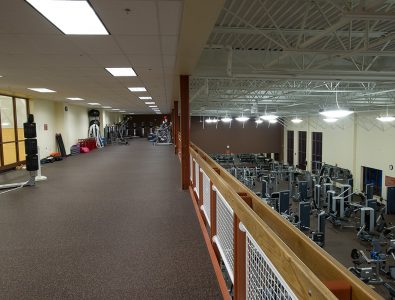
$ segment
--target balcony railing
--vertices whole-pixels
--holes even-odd
[[[351,299],[380,299],[381,297],[352,274],[348,270],[265,203],[253,192],[242,184],[195,145],[190,144],[191,183],[197,203],[201,211],[201,215],[209,230],[212,246],[217,254],[217,258],[222,260],[233,286],[234,299],[337,299],[324,283],[331,282],[343,282],[351,288]]]

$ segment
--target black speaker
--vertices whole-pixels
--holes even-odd
[[[38,156],[36,155],[26,155],[26,170],[29,171],[37,171],[39,169],[39,165]]]
[[[36,130],[36,124],[34,123],[24,123],[24,132],[25,138],[35,138],[37,137]]]
[[[100,112],[98,110],[92,109],[88,111],[88,116],[93,117],[98,117],[100,116]]]
[[[26,139],[25,142],[25,154],[28,155],[36,155],[38,153],[37,140],[35,139]]]

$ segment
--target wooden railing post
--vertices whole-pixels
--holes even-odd
[[[210,228],[210,240],[217,258],[219,261],[220,255],[218,249],[216,245],[213,241],[213,237],[217,234],[217,218],[216,214],[217,208],[216,195],[216,191],[213,190],[213,184],[210,178],[210,217],[209,215],[211,227]],[[214,168],[214,169],[219,175],[220,171],[219,168]]]
[[[181,163],[182,185],[182,189],[184,190],[188,189],[189,185],[189,174],[190,165],[189,161],[190,157],[190,153],[189,149],[190,145],[190,120],[189,101],[190,103],[189,94],[189,75],[180,75],[180,87],[181,109]]]
[[[195,188],[196,186],[196,172],[195,167],[196,169],[196,164],[195,160],[192,159],[192,188]]]
[[[246,299],[246,233],[240,230],[239,225],[240,221],[236,214],[234,214],[234,300],[242,300]],[[243,193],[238,193],[247,204],[252,208],[252,198],[247,196]]]
[[[201,170],[199,170],[199,192],[198,190],[199,194],[199,199],[198,203],[199,209],[203,204],[203,175]],[[203,218],[204,220],[206,219],[204,218]]]

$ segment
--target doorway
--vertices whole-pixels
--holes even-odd
[[[362,166],[363,170],[363,190],[365,190],[365,189],[366,184],[373,184],[374,188],[373,190],[373,194],[377,196],[382,196],[382,170],[372,168],[368,167]]]

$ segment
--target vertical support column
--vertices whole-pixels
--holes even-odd
[[[189,159],[190,155],[189,151],[190,135],[190,128],[189,105],[189,75],[180,75],[180,85],[181,107],[181,165],[182,171],[181,169],[182,179],[182,189],[184,190],[188,189],[189,183],[189,176],[190,166]]]
[[[178,152],[179,143],[178,138],[179,123],[178,112],[178,101],[174,101],[174,125],[173,129],[174,133],[174,137],[175,153],[177,156]]]
[[[239,225],[240,221],[236,214],[234,214],[234,300],[246,300],[246,233],[240,230]],[[239,193],[243,200],[252,208],[252,197],[247,196],[243,193]]]

